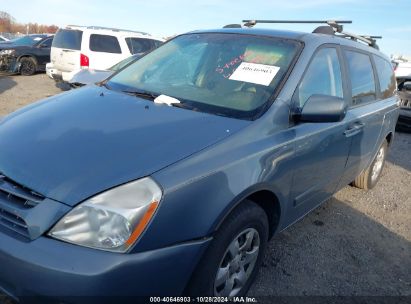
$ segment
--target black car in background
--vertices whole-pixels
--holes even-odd
[[[22,75],[32,75],[38,71],[45,71],[45,67],[46,63],[50,62],[50,53],[53,36],[43,35],[28,35],[0,45],[0,70],[15,73],[19,73]]]
[[[50,36],[51,35],[43,34],[28,34],[30,35],[26,35],[18,37],[10,38],[9,40],[5,41],[0,41],[0,50],[12,46],[25,46],[23,45],[29,46],[34,44],[41,40]]]
[[[397,79],[398,85],[398,89],[397,94],[400,100],[399,103],[400,108],[400,112],[396,128],[397,131],[404,132],[411,132],[411,80]]]

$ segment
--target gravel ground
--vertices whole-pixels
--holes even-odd
[[[60,93],[62,91],[54,85],[54,81],[45,74],[41,73],[33,76],[9,76],[4,74],[0,74],[0,116],[3,116],[37,100]]]
[[[260,272],[255,283],[249,292],[249,296],[358,296],[407,296],[411,304],[411,134],[396,133],[382,177],[378,185],[373,190],[365,191],[348,186],[340,191],[331,199],[295,225],[273,238],[270,243]],[[30,77],[14,76],[0,76],[0,115],[4,115],[33,101],[61,92],[44,73]],[[0,294],[0,303],[5,300]]]

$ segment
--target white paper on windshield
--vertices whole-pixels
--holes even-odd
[[[276,75],[280,69],[280,67],[276,66],[260,64],[244,62],[242,62],[229,78],[231,80],[241,81],[263,85],[268,86]]]
[[[160,104],[168,104],[166,105],[171,106],[173,104],[178,104],[181,102],[177,99],[163,94],[161,95],[160,95],[154,99],[154,102]]]

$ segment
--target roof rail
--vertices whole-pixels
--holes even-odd
[[[91,29],[100,30],[110,30],[116,32],[120,32],[120,31],[136,33],[143,35],[151,36],[150,34],[145,32],[139,31],[130,30],[124,29],[112,28],[108,27],[96,26],[87,26],[71,25],[67,25],[67,27],[75,27]]]
[[[343,24],[350,24],[353,22],[350,20],[243,20],[244,26],[247,27],[252,27],[258,23],[277,23],[306,24],[326,24],[331,28],[333,32],[327,31],[324,27],[320,27],[314,30],[314,33],[330,34],[334,34],[338,33],[340,37],[348,38],[355,41],[360,41],[374,48],[379,49],[378,45],[376,43],[376,39],[381,39],[383,36],[358,35],[343,31]]]
[[[224,26],[222,27],[224,28],[242,28],[241,24],[228,24]]]
[[[301,24],[320,24],[322,23],[327,24],[331,26],[333,25],[338,26],[339,24],[342,31],[342,27],[341,24],[350,24],[353,22],[349,20],[244,20],[241,22],[246,23],[243,25],[247,27],[251,27],[259,23],[276,23]]]
[[[382,36],[378,36],[362,35],[358,35],[342,31],[340,37],[342,37],[350,39],[356,41],[360,41],[365,43],[370,46],[379,50],[379,48],[377,44],[376,43],[376,39],[382,39]]]

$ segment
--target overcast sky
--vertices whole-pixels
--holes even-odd
[[[62,26],[69,24],[84,25],[95,25],[144,31],[159,36],[163,37],[198,29],[218,28],[228,23],[238,23],[243,19],[343,19],[353,20],[353,24],[345,26],[345,31],[361,34],[382,35],[383,39],[379,43],[381,50],[387,54],[400,54],[411,55],[411,0],[405,0],[267,0],[198,0],[119,0],[115,1],[105,0],[0,0],[0,10],[8,12],[19,22],[25,23],[32,22]],[[284,28],[294,30],[311,31],[315,25],[258,25],[258,27]]]

